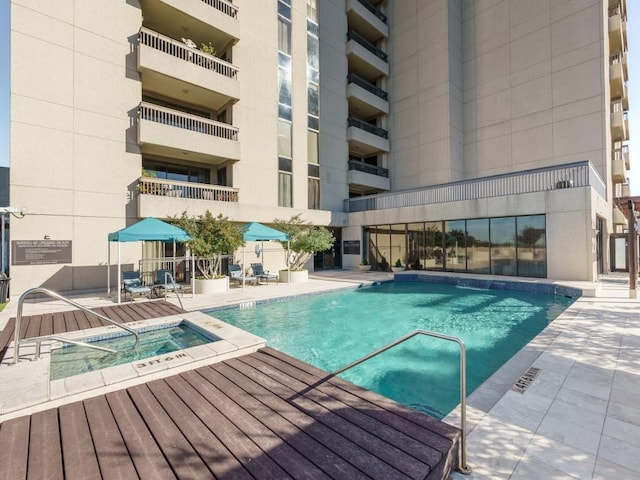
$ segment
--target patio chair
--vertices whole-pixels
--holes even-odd
[[[174,291],[178,293],[182,290],[183,286],[175,282],[172,274],[171,270],[165,269],[157,269],[155,277],[155,282],[153,286],[153,290],[156,291],[163,290],[165,294],[167,292]]]
[[[264,271],[262,263],[251,263],[252,273],[258,278],[258,282],[264,280],[268,284],[269,279],[275,279],[278,284],[279,282],[279,274],[276,273],[274,274],[269,273],[269,271]]]
[[[252,283],[257,285],[258,278],[252,275],[244,275],[243,271],[241,266],[237,264],[229,264],[228,268],[230,280],[238,283],[242,284],[244,279],[244,283]]]
[[[125,300],[127,292],[132,296],[134,294],[145,295],[150,299],[151,293],[151,288],[143,284],[140,278],[140,273],[135,271],[126,271],[122,273],[122,279],[123,287],[125,295]]]

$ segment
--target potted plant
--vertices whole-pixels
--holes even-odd
[[[222,260],[223,256],[231,253],[244,244],[243,236],[240,227],[221,214],[215,218],[208,209],[205,214],[197,217],[189,217],[184,211],[181,217],[174,219],[175,224],[186,231],[191,237],[188,245],[196,259],[197,274],[195,280],[195,293],[212,293],[228,290],[228,277],[221,272]]]
[[[303,220],[299,214],[293,216],[288,220],[274,219],[274,228],[289,235],[289,242],[285,241],[279,241],[285,250],[285,263],[289,269],[280,271],[280,281],[302,282],[308,280],[308,272],[305,266],[308,261],[316,252],[327,250],[333,246],[335,239],[330,231],[326,227],[315,226],[310,223]],[[288,245],[290,249],[290,253],[286,251]]]
[[[398,258],[395,263],[395,265],[391,267],[392,271],[395,273],[399,272],[404,270],[404,267],[402,263],[401,259]]]
[[[369,261],[365,258],[363,258],[359,265],[359,270],[365,272],[370,271],[372,266],[370,265]]]

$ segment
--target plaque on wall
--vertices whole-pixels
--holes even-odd
[[[343,242],[343,254],[361,255],[360,254],[360,241],[358,240],[346,240],[344,241]]]
[[[12,265],[36,265],[72,263],[72,240],[11,240]]]

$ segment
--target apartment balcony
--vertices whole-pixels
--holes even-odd
[[[623,161],[626,170],[630,170],[629,145],[624,145],[619,148],[613,150],[612,160],[615,160],[619,159]]]
[[[626,112],[624,112],[620,109],[614,109],[611,113],[611,134],[613,142],[621,142],[629,140],[628,122]]]
[[[355,160],[349,160],[348,165],[348,171],[347,182],[349,186],[349,192],[360,194],[372,194],[390,190],[390,182],[388,169],[379,166],[371,165]]]
[[[389,32],[386,15],[375,6],[366,0],[347,0],[346,7],[348,22],[349,26],[355,29],[372,42],[378,41],[382,38],[388,38]]]
[[[240,96],[240,86],[238,80],[238,68],[216,57],[189,47],[185,44],[144,27],[139,31],[138,57],[138,70],[145,90],[157,93],[189,104],[204,105],[211,109],[218,110],[228,103],[237,101]]]
[[[612,182],[615,184],[626,183],[626,170],[622,159],[614,159],[612,162]]]
[[[199,41],[206,43],[211,42],[220,53],[240,39],[240,28],[238,20],[239,11],[237,6],[225,0],[140,0],[144,22],[145,26],[175,38],[185,37],[194,40],[199,45]]]
[[[624,68],[622,63],[615,63],[610,65],[610,90],[611,100],[618,100],[622,101],[624,111],[629,109],[628,101],[628,94],[626,82],[624,79]]]
[[[370,156],[379,152],[389,152],[390,148],[388,137],[388,131],[382,128],[349,116],[348,120],[347,139],[349,146],[349,151],[357,153],[361,157],[365,157]]]
[[[347,94],[349,111],[354,113],[363,118],[370,118],[389,113],[389,105],[387,92],[354,74],[348,74]]]
[[[240,145],[238,141],[238,129],[234,126],[149,103],[143,101],[138,108],[138,142],[143,153],[175,158],[181,158],[213,165],[217,165],[230,160],[236,161],[240,160]]]
[[[354,73],[369,81],[375,81],[378,77],[389,75],[389,65],[387,59],[387,55],[384,51],[373,44],[357,32],[353,30],[349,30],[347,34],[347,46],[346,50],[348,62],[348,71]]]
[[[609,36],[609,53],[612,55],[619,52],[623,52],[627,50],[626,36],[626,21],[619,8],[614,8],[609,10],[608,28]]]
[[[136,187],[138,194],[138,218],[144,218],[148,217],[165,218],[172,216],[178,216],[187,209],[191,215],[205,214],[206,210],[213,211],[221,211],[225,205],[230,203],[234,204],[238,202],[239,194],[239,189],[225,186],[165,180],[153,178],[141,177]]]
[[[615,187],[615,193],[614,197],[618,198],[622,198],[631,196],[630,193],[630,186],[627,182],[622,184],[617,184]]]

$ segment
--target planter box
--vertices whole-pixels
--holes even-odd
[[[372,266],[370,265],[359,265],[358,267],[360,271],[367,272],[371,270]]]
[[[279,281],[286,283],[302,283],[308,281],[308,270],[294,271],[289,272],[288,270],[279,270]]]
[[[396,273],[401,272],[405,270],[405,268],[404,266],[400,267],[396,267],[395,266],[391,267],[392,272]]]
[[[224,292],[228,291],[229,281],[228,277],[224,277],[216,279],[195,279],[195,294],[211,294]]]

